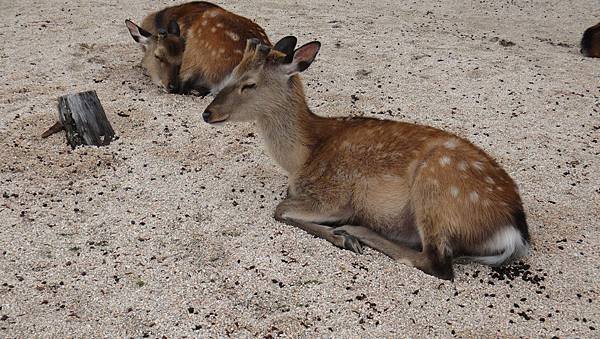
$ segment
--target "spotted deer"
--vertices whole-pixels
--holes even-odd
[[[232,70],[241,60],[246,40],[252,38],[258,39],[263,44],[270,45],[270,41],[262,28],[251,20],[235,14],[209,2],[192,2],[166,8],[145,17],[140,27],[128,19],[125,23],[133,39],[140,44],[144,52],[142,64],[148,74],[156,84],[163,87],[170,93],[188,93],[193,90],[202,95],[217,91],[221,82],[230,74]]]
[[[256,40],[249,40],[243,58],[222,90],[203,112],[203,119],[211,124],[238,121],[256,121],[271,156],[287,173],[289,178],[288,196],[275,208],[275,220],[295,226],[345,249],[360,253],[364,244],[397,260],[443,279],[453,279],[453,258],[466,257],[488,265],[499,265],[527,253],[530,239],[525,215],[517,187],[508,174],[486,153],[464,138],[432,127],[402,122],[369,118],[328,118],[315,115],[308,107],[299,73],[310,67],[320,48],[320,43],[315,41],[294,50],[295,41],[281,41],[277,44],[285,47],[275,51]]]
[[[600,23],[599,23],[585,30],[581,42],[581,48],[580,52],[587,57],[595,57],[600,58]]]

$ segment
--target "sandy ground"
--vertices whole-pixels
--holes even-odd
[[[219,4],[258,21],[274,40],[290,33],[298,36],[301,44],[317,38],[324,44],[318,59],[304,75],[310,105],[320,115],[363,115],[431,124],[465,136],[495,156],[520,185],[535,246],[529,258],[499,271],[475,264],[457,265],[455,282],[440,281],[368,249],[361,257],[273,220],[272,213],[286,190],[286,177],[265,154],[259,134],[250,123],[218,128],[202,123],[200,114],[211,99],[163,94],[138,68],[141,55],[122,22],[126,18],[137,19],[171,1],[0,1],[0,307],[0,337],[183,337],[229,336],[440,337],[600,337],[599,221],[600,209],[600,60],[582,58],[578,53],[580,34],[600,18],[596,1],[420,1],[400,3],[393,1],[226,1]],[[56,98],[61,94],[96,89],[119,138],[108,147],[69,150],[62,133],[43,140],[38,136],[57,119]]]

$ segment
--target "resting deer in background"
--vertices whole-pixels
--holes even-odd
[[[307,69],[315,58],[320,48],[320,42],[311,42],[294,51],[295,40],[286,37],[276,45],[284,47],[276,51],[256,40],[248,41],[243,58],[222,90],[202,114],[207,123],[256,120],[265,140],[267,149],[276,162],[289,174],[288,196],[276,207],[275,218],[280,221],[298,227],[339,247],[361,253],[363,244],[384,253],[392,258],[443,279],[453,279],[452,258],[465,257],[490,265],[499,265],[526,253],[529,247],[529,234],[522,203],[515,184],[506,172],[486,153],[465,139],[432,127],[400,122],[367,118],[325,118],[313,114],[307,105],[301,80],[297,73]]]
[[[587,57],[596,57],[600,58],[600,23],[599,23],[585,30],[581,42],[581,48],[580,52]]]
[[[228,11],[214,4],[206,2],[192,2],[167,8],[144,17],[141,27],[126,19],[126,25],[135,41],[141,44],[144,54],[142,64],[148,74],[157,85],[162,86],[170,93],[188,93],[193,90],[202,95],[218,91],[219,85],[241,60],[246,40],[250,38],[256,38],[264,44],[270,45],[269,39],[262,28],[250,20]]]

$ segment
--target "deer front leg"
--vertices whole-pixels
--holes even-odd
[[[322,211],[316,206],[314,202],[295,198],[287,198],[277,206],[275,213],[275,219],[286,224],[297,227],[315,236],[325,239],[338,247],[362,254],[362,246],[357,238],[347,233],[343,234],[337,234],[333,232],[334,228],[319,223],[335,223],[344,219],[344,213],[340,211],[326,212]]]
[[[376,250],[384,254],[401,263],[418,268],[428,274],[447,280],[453,280],[454,276],[452,268],[452,262],[451,258],[439,255],[437,248],[428,241],[425,242],[423,251],[417,251],[407,246],[393,242],[376,232],[364,226],[345,225],[333,229],[333,234],[347,234],[360,240],[363,244]]]

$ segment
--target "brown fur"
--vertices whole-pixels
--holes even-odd
[[[361,252],[361,243],[379,250],[400,261],[442,278],[452,278],[452,259],[457,256],[496,257],[500,264],[526,250],[529,237],[516,185],[506,172],[487,154],[467,140],[450,133],[430,127],[401,122],[361,118],[324,118],[313,114],[306,103],[300,78],[292,70],[303,63],[307,54],[316,53],[311,46],[298,49],[291,64],[282,64],[282,57],[276,51],[266,55],[249,45],[243,59],[233,73],[231,81],[206,109],[203,117],[209,122],[256,120],[272,156],[289,174],[289,195],[277,208],[275,215],[277,219],[324,238],[341,247]],[[511,237],[499,239],[500,248],[490,248],[501,232],[509,232]],[[502,257],[504,247],[508,252]]]
[[[600,23],[588,28],[584,33],[581,42],[581,52],[584,56],[591,57],[595,57],[600,58]]]
[[[152,78],[168,89],[172,86],[178,92],[185,92],[195,88],[202,92],[215,90],[241,60],[246,40],[252,38],[256,38],[264,44],[270,45],[270,41],[262,28],[255,23],[248,19],[228,11],[214,4],[206,2],[192,2],[184,4],[166,8],[160,11],[150,14],[143,19],[141,27],[152,34],[155,38],[160,28],[166,29],[171,21],[176,21],[180,28],[183,48],[179,48],[179,53],[164,53],[161,49],[177,50],[177,41],[169,34],[168,38],[158,42],[146,49],[144,58],[142,63]],[[168,55],[161,60],[171,65],[176,65],[178,70],[176,79],[168,68],[160,65],[155,57],[157,49],[159,54]],[[177,86],[172,85],[177,81]]]

